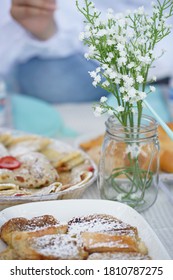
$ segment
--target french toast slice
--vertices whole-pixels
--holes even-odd
[[[81,232],[81,237],[85,250],[89,252],[89,253],[96,252],[140,252],[140,250],[139,241],[133,237],[125,235],[114,235],[105,233],[85,232]]]
[[[24,233],[17,233],[13,235],[13,247],[18,253],[21,259],[40,260],[44,260],[42,259],[49,260],[80,260],[88,258],[88,253],[84,250],[78,238],[74,238],[67,234],[59,234],[47,235],[39,237],[34,237],[28,238],[27,234],[23,232]]]
[[[138,233],[137,228],[125,223],[111,215],[103,214],[95,214],[91,215],[87,215],[78,217],[75,217],[68,222],[68,231],[71,235],[75,235],[79,234],[83,232],[107,233],[115,235],[127,235],[136,238],[138,237]]]
[[[0,260],[20,260],[20,259],[17,253],[14,249],[9,246],[4,250],[5,251],[0,252]]]
[[[27,219],[22,217],[17,218],[13,218],[8,221],[3,225],[2,226],[0,232],[0,236],[3,241],[9,245],[12,245],[12,235],[15,233],[25,232],[28,237],[30,237],[37,236],[37,237],[49,234],[62,233],[66,233],[67,231],[67,224],[65,223],[61,223],[55,219],[52,215],[45,215],[41,216],[35,217],[31,219]]]
[[[148,255],[140,254],[142,253],[126,252],[108,252],[104,253],[93,253],[88,256],[87,260],[149,260],[151,259]]]

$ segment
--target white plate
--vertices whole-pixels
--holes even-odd
[[[6,209],[0,212],[0,226],[10,219],[14,217],[23,217],[30,218],[41,215],[48,214],[52,215],[61,221],[67,221],[72,218],[78,216],[92,214],[108,214],[112,215],[133,226],[137,227],[139,234],[141,238],[145,243],[148,248],[150,257],[155,260],[167,260],[171,258],[156,235],[148,224],[145,220],[140,214],[130,207],[124,204],[117,202],[102,200],[62,200],[60,201],[38,202],[14,206]],[[0,240],[0,252],[5,248],[5,244]]]

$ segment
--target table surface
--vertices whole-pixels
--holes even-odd
[[[157,235],[169,254],[172,260],[173,258],[173,204],[165,193],[160,188],[159,190],[158,197],[154,205],[144,212],[140,213],[147,221],[151,227]],[[105,123],[105,117],[97,118],[93,115],[92,104],[90,103],[81,103],[79,104],[72,104],[56,105],[55,107],[61,115],[64,120],[64,123],[69,127],[75,130],[79,134],[78,138],[86,136],[90,134],[99,134],[104,132],[105,128],[104,121]],[[82,197],[84,199],[99,199],[99,194],[96,183],[95,183],[86,190]],[[68,137],[69,138],[63,138],[61,139],[73,145],[75,145],[77,139]],[[172,197],[173,195],[173,185],[172,187]]]

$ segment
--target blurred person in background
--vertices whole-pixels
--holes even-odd
[[[16,90],[20,93],[39,98],[52,103],[74,102],[78,102],[99,100],[101,96],[106,94],[104,90],[100,88],[94,88],[90,77],[88,71],[95,70],[97,65],[95,61],[87,61],[84,57],[85,48],[79,40],[79,34],[83,28],[83,18],[77,9],[75,0],[70,0],[66,1],[60,0],[0,0],[0,75],[4,77],[7,81],[12,90]],[[158,60],[151,76],[156,75],[159,80],[167,80],[171,76],[172,72],[173,58],[171,52],[173,37],[171,34],[163,40],[161,48],[168,49],[165,55]],[[132,10],[142,5],[149,10],[151,7],[150,1],[141,0],[137,1],[133,0],[116,1],[110,0],[94,0],[95,6],[102,11],[112,7],[115,12],[123,12],[128,9]],[[83,0],[78,0],[81,5]]]

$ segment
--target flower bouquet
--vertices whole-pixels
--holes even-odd
[[[115,13],[112,8],[107,10],[105,17],[103,17],[101,12],[96,9],[94,3],[87,0],[84,0],[84,6],[80,7],[78,1],[76,1],[77,8],[83,15],[85,19],[85,23],[84,32],[80,33],[80,38],[88,47],[88,51],[85,55],[86,59],[92,59],[98,61],[98,66],[95,71],[88,72],[93,79],[93,86],[100,86],[114,96],[116,103],[115,107],[109,104],[107,97],[103,96],[100,98],[100,102],[94,105],[94,112],[97,117],[107,112],[109,117],[106,123],[106,132],[101,155],[98,183],[102,199],[106,199],[117,200],[128,204],[140,211],[145,209],[153,204],[157,196],[158,175],[159,159],[158,154],[159,148],[157,132],[157,122],[150,117],[143,115],[143,107],[144,101],[150,93],[154,92],[155,88],[151,83],[157,81],[154,75],[150,81],[148,81],[148,77],[149,71],[157,57],[154,52],[156,45],[171,32],[171,26],[167,24],[167,19],[173,15],[173,0],[167,0],[152,2],[152,10],[149,15],[142,6],[133,11],[127,11],[124,13]],[[146,86],[148,82],[151,82],[149,87]],[[159,56],[165,52],[163,50]]]

